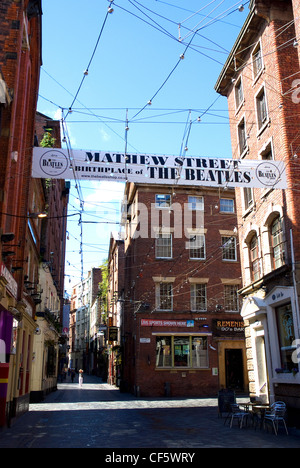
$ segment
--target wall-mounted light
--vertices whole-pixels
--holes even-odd
[[[41,219],[47,217],[47,214],[44,210],[43,212],[37,213],[31,213],[27,216],[31,219]]]

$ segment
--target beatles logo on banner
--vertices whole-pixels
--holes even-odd
[[[163,156],[138,154],[126,154],[112,152],[75,150],[70,151],[62,149],[39,148],[35,147],[33,151],[33,158],[32,177],[40,178],[88,180],[129,182],[149,184],[169,184],[218,187],[229,186],[229,187],[270,188],[287,189],[285,165],[282,161],[267,160],[256,161],[244,159],[240,160],[221,158]]]

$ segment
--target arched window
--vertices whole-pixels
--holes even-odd
[[[270,226],[271,247],[272,249],[273,269],[278,268],[285,264],[285,249],[283,231],[282,220],[278,215],[274,220]]]
[[[252,281],[254,281],[258,280],[261,276],[261,267],[259,255],[259,246],[257,234],[253,235],[249,243],[249,253],[250,261],[251,277]]]

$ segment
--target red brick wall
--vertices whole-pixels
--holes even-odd
[[[155,203],[155,190],[150,192],[140,189],[138,195],[138,201],[147,207],[149,215],[148,221],[149,237],[145,239],[139,238],[132,243],[132,253],[128,259],[131,264],[127,276],[127,288],[130,288],[135,281],[135,291],[139,299],[150,303],[152,308],[155,307],[155,301],[154,286],[152,278],[156,276],[169,277],[175,276],[179,278],[173,287],[181,287],[180,295],[174,299],[174,310],[189,310],[189,285],[187,281],[189,277],[205,277],[209,274],[210,284],[208,301],[212,310],[220,293],[220,274],[225,278],[240,278],[240,270],[238,262],[234,264],[222,262],[221,257],[221,237],[219,230],[227,229],[232,231],[237,223],[235,214],[219,214],[219,191],[194,191],[197,195],[205,194],[205,229],[207,229],[206,238],[206,261],[199,262],[189,259],[189,252],[185,245],[188,240],[182,231],[182,237],[178,239],[173,238],[173,260],[159,260],[155,258],[155,238],[151,234],[150,205]],[[183,214],[184,205],[188,200],[188,190],[185,194],[182,190],[173,197],[173,202],[181,205]],[[171,214],[171,227],[174,218]]]
[[[208,343],[216,349],[209,348],[209,368],[200,370],[188,369],[161,370],[156,367],[156,338],[153,332],[163,334],[170,331],[175,333],[204,331],[200,326],[205,322],[211,332],[213,319],[223,317],[233,320],[240,320],[239,314],[230,314],[216,308],[218,304],[224,306],[224,286],[222,279],[233,280],[236,284],[241,285],[241,271],[238,257],[236,262],[222,261],[221,236],[220,231],[233,231],[237,224],[236,214],[223,214],[219,212],[220,200],[219,190],[213,189],[176,189],[172,199],[173,204],[178,203],[183,208],[188,202],[188,195],[204,196],[204,229],[206,229],[206,260],[190,260],[184,233],[178,238],[173,235],[173,254],[171,260],[157,259],[155,255],[155,240],[153,232],[151,238],[151,213],[150,206],[155,203],[155,193],[170,193],[169,189],[154,186],[150,187],[139,186],[135,200],[147,207],[149,237],[133,239],[125,235],[125,347],[124,380],[129,384],[131,392],[138,388],[141,395],[164,395],[166,381],[171,385],[171,395],[215,395],[219,388],[219,379],[212,374],[212,368],[219,368],[217,349],[218,345],[214,336],[208,335]],[[173,312],[156,311],[155,294],[155,283],[152,277],[173,277]],[[208,278],[207,289],[207,311],[200,313],[191,312],[191,289],[190,279]],[[140,326],[141,318],[156,320],[195,320],[194,329],[176,327]],[[232,190],[222,193],[222,198],[231,198],[235,195]],[[140,338],[149,338],[151,343],[140,343]],[[160,214],[159,226],[163,225],[161,217],[163,210],[158,210]],[[171,227],[174,227],[174,218],[171,214]],[[137,221],[132,218],[132,223]]]
[[[41,38],[40,17],[32,18],[28,23],[28,35],[30,42],[30,49],[22,46],[22,41],[24,29],[23,15],[29,1],[16,2],[3,0],[0,6],[0,20],[1,24],[0,37],[0,70],[13,101],[2,109],[0,144],[0,186],[3,191],[0,190],[0,226],[3,231],[15,233],[15,243],[21,243],[14,260],[20,264],[24,264],[26,248],[25,244],[27,224],[26,216],[27,216],[33,140],[41,58]],[[12,151],[17,152],[17,161],[12,161],[11,156]],[[7,212],[10,216],[2,215]]]
[[[300,46],[300,14],[299,16],[300,8],[300,0],[292,0],[294,16],[295,20],[295,28],[296,36],[299,44]],[[298,51],[299,63],[300,61],[300,48],[298,45]],[[300,77],[298,76],[297,78],[299,79]],[[299,98],[299,93],[298,96]]]
[[[300,259],[299,213],[298,190],[297,183],[300,173],[300,158],[299,111],[292,98],[291,93],[292,84],[299,71],[298,49],[294,49],[292,39],[295,35],[294,23],[287,20],[293,18],[285,11],[282,15],[282,20],[278,19],[278,14],[274,14],[276,18],[268,23],[264,21],[256,37],[251,41],[251,45],[243,44],[243,48],[249,52],[243,59],[243,67],[234,75],[235,81],[228,93],[228,101],[233,158],[240,158],[237,127],[243,116],[245,118],[246,124],[248,151],[245,158],[256,160],[261,159],[261,150],[271,140],[275,159],[284,161],[288,180],[288,189],[284,191],[276,190],[263,197],[263,189],[254,189],[256,204],[255,210],[246,217],[242,206],[241,189],[236,191],[240,238],[241,247],[245,247],[244,241],[247,233],[251,228],[262,227],[266,219],[267,213],[271,211],[273,206],[279,205],[283,207],[283,211],[288,249],[290,260],[289,235],[290,228],[293,228],[294,241],[296,260]],[[266,89],[269,123],[262,133],[258,133],[256,110],[256,96],[263,85]],[[251,54],[260,37],[264,64],[264,71],[255,82],[252,73]],[[234,86],[241,76],[243,84],[244,103],[238,111],[236,110]],[[242,271],[245,271],[242,255]],[[298,151],[298,158],[293,157]]]
[[[37,179],[40,184],[40,189],[46,196],[47,211],[48,217],[42,221],[41,255],[44,261],[49,262],[51,259],[52,265],[52,270],[57,286],[59,296],[61,300],[61,307],[63,307],[64,287],[65,242],[66,238],[67,213],[68,197],[69,191],[64,180],[51,180],[47,185],[44,179]],[[61,146],[60,121],[55,121],[40,113],[36,113],[35,128],[35,133],[38,145],[40,144],[46,129],[52,129],[51,134],[55,139],[55,147],[60,148]]]

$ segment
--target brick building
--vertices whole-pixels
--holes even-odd
[[[88,273],[87,277],[75,285],[74,284],[71,299],[70,313],[69,358],[69,367],[77,370],[82,369],[87,373],[91,373],[96,369],[97,363],[97,346],[95,342],[96,337],[95,328],[95,324],[98,318],[91,315],[93,312],[93,306],[99,290],[99,284],[102,278],[102,273],[101,268],[92,268]]]
[[[220,388],[230,388],[240,391],[247,390],[247,379],[243,323],[240,316],[237,291],[241,286],[241,273],[236,238],[236,218],[234,190],[230,189],[221,194],[219,189],[139,184],[127,184],[125,192],[126,203],[123,212],[125,223],[124,244],[125,252],[124,303],[124,324],[122,340],[124,361],[122,377],[122,388],[141,396],[200,396],[216,394]]]
[[[44,212],[45,217],[35,219],[31,218],[28,222],[29,231],[27,236],[28,252],[28,269],[25,285],[34,297],[36,304],[35,314],[36,330],[33,345],[33,354],[32,371],[30,385],[30,401],[40,401],[46,394],[56,389],[57,383],[57,377],[67,365],[67,333],[61,333],[63,329],[64,283],[64,273],[67,213],[68,207],[69,183],[62,180],[55,180],[31,178],[29,190],[29,213]],[[60,121],[55,121],[37,111],[35,130],[35,146],[46,144],[57,147],[61,147]],[[45,136],[50,137],[46,143]]]
[[[0,344],[5,350],[0,359],[0,426],[5,424],[7,418],[20,414],[28,408],[33,339],[36,326],[34,319],[35,315],[35,301],[25,283],[29,270],[32,275],[37,274],[28,262],[28,237],[33,217],[29,217],[29,190],[31,179],[32,148],[34,143],[35,118],[41,61],[41,0],[25,0],[21,1],[3,0],[0,6],[0,173],[0,232],[1,236],[0,257]],[[41,200],[35,202],[40,205]]]
[[[109,246],[108,267],[108,295],[107,299],[108,315],[107,319],[108,331],[108,336],[107,334],[109,348],[108,371],[108,383],[120,386],[121,382],[122,364],[121,344],[124,333],[124,285],[125,269],[124,244],[123,233],[116,232],[112,232]]]
[[[300,227],[300,208],[298,186],[300,171],[300,158],[299,107],[300,100],[299,43],[299,1],[260,0],[250,2],[248,17],[231,51],[215,86],[216,91],[227,98],[228,102],[233,159],[266,160],[272,169],[272,160],[282,161],[282,170],[286,170],[288,186],[287,190],[259,189],[236,189],[236,195],[243,284],[240,293],[244,300],[242,312],[246,327],[246,341],[250,387],[250,395],[265,401],[283,400],[287,403],[291,420],[300,410],[300,377],[295,345],[300,337],[299,295]]]
[[[58,310],[52,307],[52,311],[56,310],[57,318],[61,321],[63,316],[64,290],[64,285],[66,233],[70,182],[62,179],[31,179],[31,186],[36,185],[35,193],[43,193],[45,209],[47,216],[42,218],[41,229],[41,243],[40,247],[41,263],[41,268],[42,272],[50,273],[56,289],[59,302]],[[61,148],[61,137],[60,122],[52,119],[38,112],[36,114],[35,139],[35,145],[40,146],[46,131],[53,139],[54,147]],[[34,191],[32,189],[32,198],[35,198]]]

